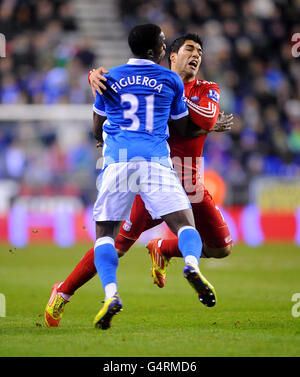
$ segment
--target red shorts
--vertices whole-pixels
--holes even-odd
[[[232,243],[232,239],[227,225],[219,209],[209,193],[205,188],[203,199],[201,202],[191,204],[194,215],[196,228],[199,232],[203,243],[212,248],[222,248]],[[153,220],[145,207],[144,203],[138,194],[135,199],[131,210],[130,219],[123,222],[121,226],[119,234],[116,240],[116,248],[123,251],[127,251],[143,232],[163,222],[163,220]]]

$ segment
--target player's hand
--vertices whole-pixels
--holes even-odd
[[[96,98],[96,94],[97,92],[101,95],[102,95],[104,90],[106,90],[106,87],[104,83],[102,83],[107,81],[107,80],[103,75],[104,73],[108,73],[108,70],[101,66],[91,72],[89,76],[89,79],[94,98]]]
[[[224,112],[220,112],[216,123],[212,130],[212,131],[219,132],[223,132],[231,130],[231,128],[233,125],[233,114],[225,114]]]
[[[98,141],[96,145],[96,148],[99,148],[103,146],[103,141]]]

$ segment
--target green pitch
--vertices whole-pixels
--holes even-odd
[[[112,328],[106,331],[94,329],[92,323],[103,299],[102,289],[97,276],[79,291],[67,306],[59,328],[45,328],[43,318],[43,310],[48,300],[52,284],[65,278],[89,246],[81,245],[66,250],[47,245],[35,246],[15,250],[9,246],[0,245],[0,292],[6,297],[6,317],[0,317],[0,356],[175,356],[300,356],[300,317],[292,316],[292,295],[300,292],[300,249],[292,245],[269,245],[252,249],[241,245],[236,246],[232,255],[222,260],[201,260],[201,269],[208,280],[214,284],[218,295],[216,308],[207,308],[202,305],[182,274],[183,263],[181,259],[174,259],[168,268],[167,286],[161,290],[152,284],[150,259],[144,248],[136,247],[120,260],[118,276],[119,282],[119,291],[125,310],[113,319]]]

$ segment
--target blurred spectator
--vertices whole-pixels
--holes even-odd
[[[19,123],[10,122],[2,123],[0,130],[0,180],[14,180],[20,183],[20,195],[77,195],[86,204],[94,203],[96,188],[95,184],[97,175],[96,162],[99,157],[99,151],[96,147],[96,143],[90,133],[90,122],[40,122],[35,121]]]
[[[1,60],[0,77],[0,91],[2,103],[46,103],[86,103],[91,101],[88,84],[86,78],[83,86],[81,78],[93,65],[95,56],[90,45],[89,41],[81,41],[75,21],[72,1],[68,0],[3,0],[0,4],[0,14],[1,32],[5,35],[7,43],[7,58]],[[72,64],[74,59],[78,60],[76,66]],[[72,66],[72,77],[68,70]]]

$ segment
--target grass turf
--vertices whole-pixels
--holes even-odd
[[[207,308],[202,305],[182,274],[183,259],[173,259],[168,268],[167,286],[162,290],[152,284],[150,259],[145,248],[135,247],[120,261],[118,273],[119,291],[125,310],[113,319],[112,328],[106,331],[94,329],[92,322],[101,305],[103,297],[100,281],[97,276],[78,291],[67,306],[59,328],[45,328],[43,318],[43,313],[53,283],[64,279],[89,247],[83,244],[66,250],[50,245],[33,245],[23,249],[14,250],[8,245],[0,245],[0,292],[6,296],[6,317],[0,317],[0,356],[139,356],[181,357],[218,356],[300,356],[300,317],[293,317],[291,311],[294,304],[291,300],[293,294],[300,291],[300,248],[285,244],[251,248],[241,245],[236,245],[232,255],[225,259],[201,260],[201,269],[207,279],[213,283],[217,291],[218,301],[215,308]]]

